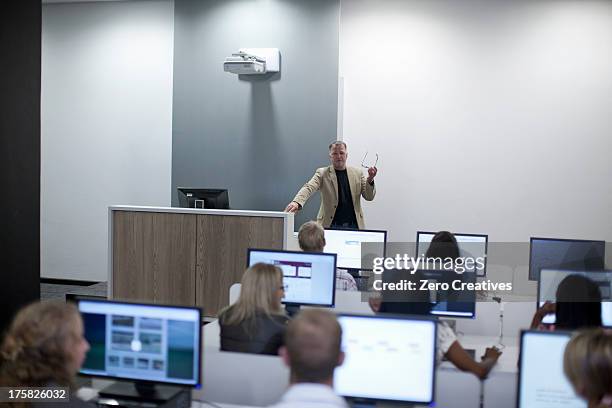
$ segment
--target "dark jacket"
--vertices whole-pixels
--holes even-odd
[[[226,325],[222,315],[219,320],[220,327],[221,347],[221,351],[243,352],[247,353],[277,355],[279,349],[284,343],[284,336],[288,321],[288,317],[280,315],[267,316],[262,314],[248,321],[246,320],[236,325]]]

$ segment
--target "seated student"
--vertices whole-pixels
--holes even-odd
[[[222,310],[219,315],[221,350],[229,351],[276,355],[280,346],[282,345],[288,319],[282,307],[281,300],[284,296],[284,289],[282,271],[277,266],[261,263],[257,263],[246,270],[242,278],[240,295],[236,303]]]
[[[612,334],[608,333],[601,329],[594,329],[577,333],[566,346],[563,364],[565,374],[577,394],[586,400],[589,408],[595,408],[612,407]]]
[[[284,362],[290,369],[290,386],[274,408],[348,408],[347,404],[343,398],[335,394],[333,390],[333,377],[335,368],[341,365],[344,359],[344,354],[341,350],[341,344],[342,330],[335,316],[327,311],[312,309],[307,309],[299,313],[289,324],[286,335],[286,345],[280,349],[280,354]]]
[[[439,364],[444,356],[462,371],[468,371],[473,373],[481,379],[485,378],[496,363],[502,353],[495,347],[486,348],[485,353],[480,362],[475,361],[460,344],[451,328],[445,322],[440,322],[438,326],[437,351],[437,360]],[[430,300],[430,292],[426,290],[408,290],[399,292],[385,292],[382,299],[373,299],[370,303],[372,310],[378,313],[390,313],[424,315],[429,315],[432,308]],[[425,257],[430,258],[450,258],[455,260],[460,256],[458,244],[454,235],[447,231],[440,231],[433,237]],[[415,272],[387,270],[383,274],[383,279],[388,282],[398,282],[405,281],[412,282],[418,288],[422,280],[426,279],[420,270]],[[462,295],[450,292],[445,300],[461,304]],[[461,275],[457,274],[453,271],[449,271],[453,278],[462,279]]]
[[[314,221],[310,221],[303,224],[299,229],[298,236],[299,245],[302,251],[311,252],[323,252],[325,245],[326,245],[323,226]],[[342,269],[336,269],[336,290],[351,291],[357,291],[358,289],[355,279],[346,271]]]
[[[370,308],[377,313],[407,314],[418,315],[429,315],[432,308],[430,301],[430,295],[428,290],[418,290],[420,282],[424,277],[420,271],[416,271],[413,275],[410,271],[400,271],[386,270],[383,274],[384,282],[412,282],[417,289],[401,291],[385,292],[382,299],[370,299]],[[479,363],[474,360],[461,345],[452,329],[444,322],[439,321],[437,335],[437,351],[436,360],[439,365],[444,356],[460,370],[471,372],[481,379],[485,378],[496,363],[502,353],[495,347],[487,348]]]
[[[74,379],[83,362],[90,346],[83,336],[83,325],[80,314],[74,305],[59,301],[36,302],[22,309],[18,312],[8,330],[0,347],[0,387],[67,387],[74,391]],[[92,406],[73,395],[69,395],[69,402],[58,402],[52,405],[68,407]],[[10,406],[27,406],[31,404],[15,402]]]
[[[577,274],[567,276],[560,282],[556,292],[556,303],[547,302],[536,311],[532,320],[531,329],[543,328],[542,323],[543,318],[548,314],[553,313],[556,315],[555,324],[550,326],[550,329],[573,330],[584,328],[598,327],[602,326],[601,314],[601,303],[602,299],[600,290],[597,284],[586,276]]]

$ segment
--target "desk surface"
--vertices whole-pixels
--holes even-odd
[[[518,369],[519,339],[516,337],[502,339],[505,346],[502,350],[502,354],[491,374],[496,372],[513,373],[517,373]],[[476,359],[479,360],[484,353],[487,347],[498,346],[498,338],[489,336],[467,335],[459,335],[458,340],[464,348],[476,350]],[[220,346],[220,327],[217,319],[203,326],[203,335],[204,349],[212,349],[219,350]],[[440,368],[449,369],[457,369],[452,363],[445,361],[440,366]]]
[[[169,213],[199,214],[208,215],[224,215],[243,216],[266,217],[270,217],[283,218],[289,220],[293,220],[295,214],[278,211],[263,211],[239,210],[207,209],[186,208],[178,207],[165,207],[143,206],[114,205],[109,207],[109,211],[125,211],[146,212]]]
[[[509,373],[518,373],[519,340],[516,336],[502,340],[505,346],[502,350],[502,354],[490,375],[493,375],[498,372]],[[474,349],[476,352],[475,357],[478,362],[483,354],[484,356],[485,348],[495,346],[499,348],[498,337],[471,335],[460,335],[456,338],[465,349]],[[449,362],[446,361],[441,364],[441,367],[448,368],[456,368]]]

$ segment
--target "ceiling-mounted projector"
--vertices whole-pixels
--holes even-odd
[[[237,53],[233,53],[231,56],[226,58],[223,64],[225,72],[237,74],[265,74],[271,72],[279,72],[280,68],[280,56],[278,48],[241,48]]]

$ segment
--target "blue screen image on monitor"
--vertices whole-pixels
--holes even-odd
[[[195,386],[200,385],[201,321],[201,310],[194,308],[138,304],[92,300],[81,300],[77,303],[83,319],[85,339],[90,343],[90,349],[79,373],[89,375],[131,380]]]

